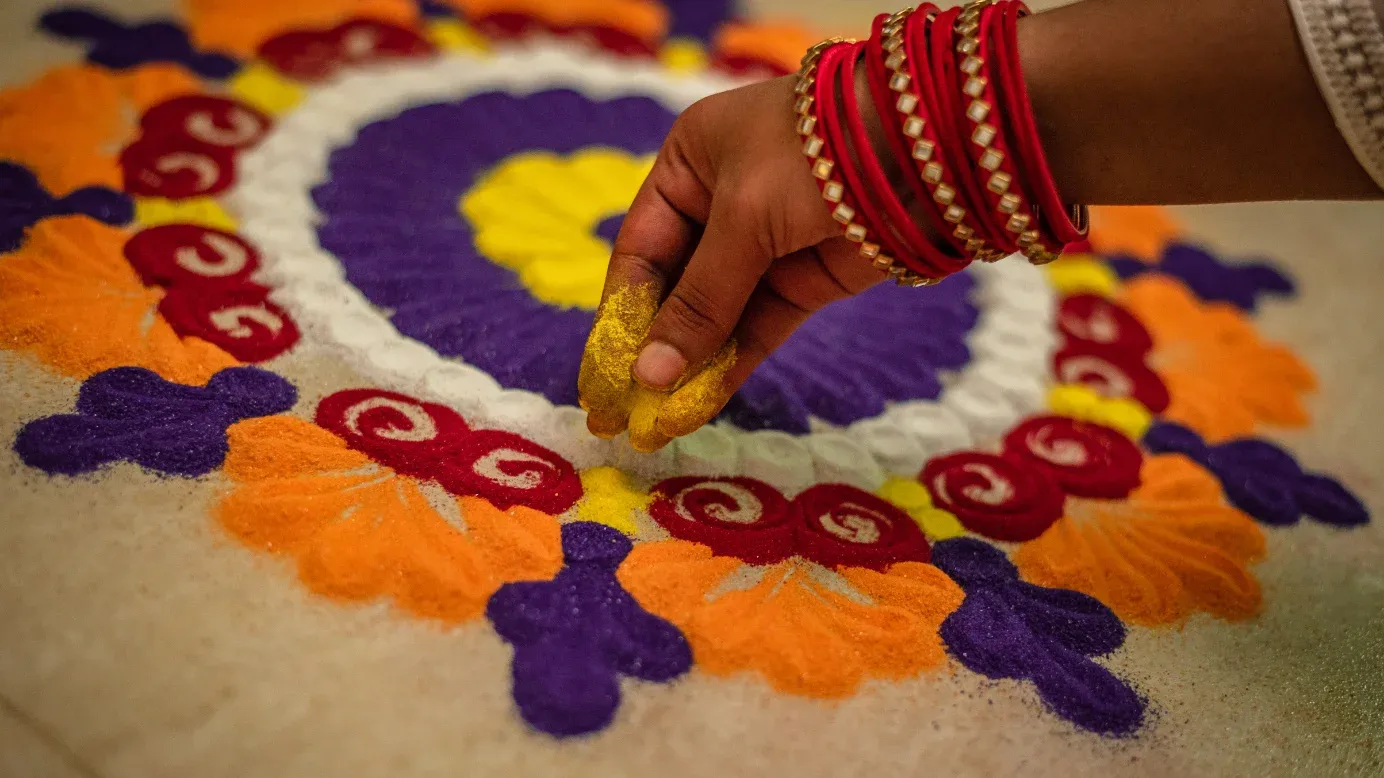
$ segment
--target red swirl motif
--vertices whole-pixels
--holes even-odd
[[[654,499],[649,508],[650,515],[674,537],[704,544],[719,555],[736,557],[752,564],[771,564],[795,554],[794,534],[795,526],[789,501],[774,487],[750,478],[714,478],[681,477],[664,480],[652,489]]]
[[[1085,497],[1109,499],[1123,498],[1139,485],[1143,457],[1138,448],[1119,431],[1101,425],[1077,421],[1063,417],[1047,416],[1027,420],[1012,430],[1005,440],[1005,451],[1007,455],[1029,461],[1046,471],[1068,494]]]
[[[160,138],[144,138],[127,147],[120,157],[125,190],[132,195],[162,197],[175,200],[217,194],[231,187],[235,180],[234,155],[231,150],[207,146],[184,137],[164,137]]]
[[[794,499],[793,506],[801,522],[797,536],[797,552],[803,556],[828,567],[853,566],[882,570],[892,564],[905,561],[929,562],[931,548],[917,523],[906,513],[888,502],[855,487],[839,484],[824,484],[809,488]]]
[[[300,331],[287,313],[267,299],[268,290],[250,280],[259,265],[258,255],[253,247],[235,234],[188,224],[156,226],[142,231],[125,243],[124,255],[145,284],[165,287],[169,291],[160,303],[159,311],[179,335],[200,338],[216,345],[242,362],[263,362],[290,350],[300,339]]]
[[[146,285],[170,287],[185,285],[228,287],[240,287],[250,282],[250,278],[260,265],[258,252],[246,241],[235,234],[191,224],[173,224],[148,228],[136,234],[125,244],[124,255]]]
[[[1153,348],[1152,337],[1135,316],[1117,304],[1101,296],[1089,294],[1068,296],[1061,301],[1057,315],[1057,327],[1068,341],[1086,344],[1091,349],[1138,356],[1139,360]]]
[[[1078,342],[1069,344],[1053,356],[1053,369],[1056,379],[1061,383],[1085,385],[1103,396],[1111,399],[1134,398],[1153,413],[1161,413],[1169,405],[1170,397],[1166,386],[1160,377],[1143,362],[1143,357],[1100,348],[1092,348],[1087,344]]]
[[[257,145],[267,134],[271,126],[271,118],[254,108],[230,99],[208,95],[186,95],[173,98],[157,105],[145,112],[140,123],[143,138],[147,140],[166,138],[185,138],[208,147],[238,151]]]
[[[263,288],[248,285],[240,288],[199,290],[185,285],[172,287],[160,303],[159,312],[179,335],[197,337],[216,345],[242,362],[255,363],[269,360],[289,350],[300,338],[299,330],[286,312],[266,299]]]
[[[433,479],[439,468],[438,464],[470,429],[463,418],[445,406],[422,402],[406,395],[374,389],[340,391],[322,400],[316,411],[315,423],[342,438],[349,446],[402,473]]]
[[[519,12],[497,12],[485,14],[470,20],[471,27],[485,37],[497,41],[517,41],[537,35],[549,35],[577,41],[589,46],[618,56],[639,57],[655,57],[658,43],[644,40],[626,31],[598,24],[557,25],[540,18]]]
[[[457,447],[448,450],[434,477],[452,493],[480,496],[502,510],[520,505],[556,515],[570,508],[582,496],[582,485],[579,476],[571,464],[554,452],[515,434],[498,430],[478,430],[464,436]]]
[[[432,44],[413,30],[373,19],[355,19],[326,30],[296,30],[273,37],[261,44],[257,55],[284,75],[304,82],[316,82],[330,77],[345,66],[397,58],[419,57],[432,54],[435,50]]]
[[[1021,542],[1037,538],[1061,516],[1064,499],[1062,491],[1046,472],[1026,460],[976,452],[964,452],[932,460],[923,469],[920,479],[929,490],[937,506],[953,513],[967,529],[995,540]]]

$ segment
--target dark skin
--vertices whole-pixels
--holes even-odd
[[[1282,0],[1092,0],[1023,19],[1019,26],[1019,54],[1050,166],[1063,197],[1071,201],[1109,205],[1380,198],[1381,191],[1358,164],[1336,128],[1299,45],[1288,7]],[[859,256],[829,215],[809,174],[792,121],[793,77],[738,88],[700,101],[679,117],[628,214],[614,248],[605,286],[606,296],[629,285],[654,285],[662,302],[630,377],[650,389],[675,390],[733,338],[737,357],[723,381],[721,403],[816,310],[876,284],[882,276]],[[628,423],[627,412],[582,391],[591,431],[605,438],[620,433]],[[711,402],[695,422],[709,421],[720,408]],[[684,418],[666,429],[670,437],[689,428]],[[864,106],[872,106],[861,77],[856,88]],[[879,159],[891,160],[879,138]]]

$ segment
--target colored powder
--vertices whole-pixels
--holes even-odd
[[[729,399],[732,392],[726,385],[725,378],[736,361],[736,344],[732,339],[714,356],[710,363],[670,395],[664,402],[658,413],[658,430],[669,438],[678,437],[692,433],[715,417]]]
[[[486,612],[499,635],[514,646],[512,669],[514,700],[525,720],[536,729],[561,738],[597,732],[610,724],[621,702],[621,675],[649,682],[667,683],[684,675],[692,665],[692,652],[677,627],[645,610],[620,584],[614,573],[633,548],[630,540],[609,527],[596,523],[578,522],[561,527],[561,540],[566,564],[552,581],[511,583],[500,588],[489,601]]]
[[[229,452],[222,472],[235,484],[219,503],[215,513],[224,527],[245,545],[293,559],[302,582],[313,592],[336,599],[363,602],[387,597],[406,612],[455,624],[481,615],[490,596],[504,583],[519,580],[550,580],[562,566],[559,524],[553,516],[518,505],[503,511],[485,500],[472,497],[431,499],[426,483],[371,464],[369,457],[349,448],[341,438],[311,423],[291,417],[278,416],[241,421],[228,430]]]
[[[246,58],[252,57],[263,42],[283,31],[326,28],[356,18],[376,20],[412,29],[418,21],[418,9],[413,0],[294,0],[288,3],[281,0],[187,0],[183,5],[192,40],[200,49],[225,51]]]
[[[894,477],[889,479],[877,490],[876,494],[907,512],[921,527],[929,540],[933,543],[962,535],[966,532],[958,519],[950,512],[934,507],[929,493],[921,483],[913,480]]]
[[[604,437],[614,437],[626,428],[637,395],[631,373],[639,349],[659,308],[655,286],[627,286],[615,291],[600,305],[584,354],[578,382],[582,407],[588,411],[591,430]]]
[[[632,487],[629,478],[619,469],[612,467],[598,467],[582,472],[581,477],[584,493],[582,500],[576,506],[577,515],[584,521],[604,524],[628,535],[636,535],[637,527],[634,518],[635,512],[646,508],[652,499],[650,495]]]
[[[961,589],[934,566],[910,561],[893,565],[883,572],[853,567],[838,568],[837,586],[824,584],[818,566],[792,559],[764,569],[759,580],[747,589],[725,584],[749,569],[737,559],[714,555],[708,547],[683,540],[638,545],[619,568],[618,578],[643,607],[683,628],[700,669],[717,676],[755,671],[778,691],[817,698],[840,698],[853,694],[866,679],[905,679],[946,663],[937,629],[962,602]]]
[[[632,448],[642,453],[652,453],[660,449],[672,439],[660,431],[658,424],[659,416],[668,394],[636,385],[633,390],[634,399],[629,418],[629,438]]]
[[[1142,724],[1145,705],[1133,688],[1090,658],[1110,653],[1124,642],[1126,631],[1116,615],[1094,598],[1077,592],[1045,588],[1020,581],[1016,570],[1000,550],[974,538],[959,538],[936,544],[933,561],[965,590],[965,601],[940,627],[949,652],[969,669],[992,678],[1011,678],[1033,682],[1043,702],[1058,715],[1085,729],[1107,735],[1129,735]]]

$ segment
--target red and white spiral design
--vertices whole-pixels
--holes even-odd
[[[436,474],[438,461],[470,430],[463,418],[444,406],[423,402],[403,394],[373,389],[359,389],[339,392],[324,399],[318,406],[315,418],[317,424],[341,437],[351,447],[400,472],[430,478]]]
[[[705,544],[719,555],[736,557],[753,564],[768,564],[786,558],[794,554],[794,525],[789,501],[772,486],[750,478],[716,478],[683,477],[665,480],[652,488],[654,499],[649,508],[650,515],[674,537]]]
[[[170,224],[144,229],[125,242],[124,255],[146,284],[163,286],[192,285],[200,287],[239,287],[248,283],[260,264],[258,252],[247,242],[235,234],[192,224]]]
[[[1137,355],[1140,359],[1152,349],[1153,341],[1147,330],[1135,316],[1117,304],[1101,296],[1090,294],[1068,296],[1061,301],[1057,315],[1057,327],[1069,343],[1076,342],[1110,353]]]
[[[920,479],[929,490],[936,506],[954,514],[967,529],[995,540],[1019,542],[1035,539],[1061,516],[1064,494],[1046,471],[1028,460],[975,452],[964,452],[932,460],[924,467]]]
[[[124,149],[120,158],[126,192],[139,196],[161,197],[176,200],[217,194],[231,187],[235,180],[234,152],[228,149],[209,146],[185,137],[145,137]]]
[[[208,95],[185,95],[165,101],[145,112],[140,123],[144,139],[151,140],[167,137],[188,139],[209,147],[238,151],[257,145],[268,133],[273,124],[268,116],[249,106],[230,99]]]
[[[159,312],[179,335],[201,338],[219,347],[242,362],[255,363],[269,360],[289,350],[300,338],[299,330],[287,313],[267,300],[263,289],[252,285],[235,288],[198,289],[188,285],[178,285],[171,288],[160,303]]]
[[[793,505],[800,522],[796,545],[798,554],[829,567],[854,566],[881,570],[894,563],[905,561],[927,562],[930,558],[930,548],[919,526],[907,513],[883,499],[852,486],[837,484],[823,484],[807,489],[795,498]]]
[[[396,58],[426,56],[434,51],[432,44],[412,30],[375,20],[355,19],[326,30],[295,30],[268,39],[259,47],[258,56],[283,74],[300,81],[313,82],[325,80],[345,66]]]
[[[454,494],[480,496],[502,510],[519,505],[554,514],[561,513],[571,507],[582,496],[582,484],[576,471],[570,463],[555,452],[512,433],[498,430],[477,430],[461,436],[458,445],[448,449],[433,477]]]
[[[1136,445],[1117,430],[1101,425],[1052,416],[1028,419],[1011,431],[1005,440],[1005,451],[1008,456],[1024,459],[1045,470],[1068,494],[1093,498],[1116,499],[1126,496],[1139,484],[1143,456]]]
[[[1112,399],[1130,398],[1138,401],[1153,413],[1159,413],[1166,409],[1170,401],[1169,393],[1162,379],[1144,363],[1143,356],[1095,348],[1083,343],[1070,343],[1053,356],[1053,370],[1057,381],[1066,384],[1077,384],[1089,387],[1104,397]]]

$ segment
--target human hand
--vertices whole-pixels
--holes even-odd
[[[832,302],[856,294],[884,278],[843,235],[820,196],[792,122],[795,78],[788,77],[747,86],[700,100],[678,118],[622,224],[607,274],[602,303],[582,361],[578,388],[591,433],[608,439],[629,428],[632,447],[648,453],[710,421],[759,364],[814,312]]]

